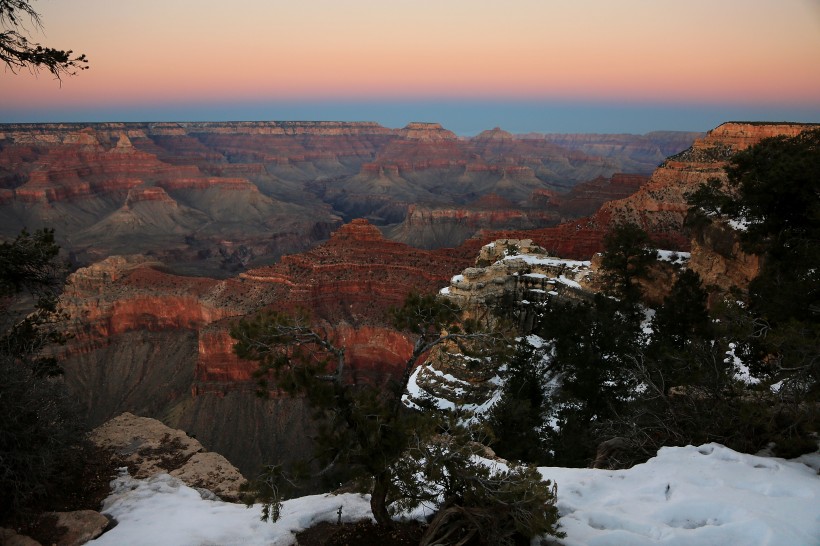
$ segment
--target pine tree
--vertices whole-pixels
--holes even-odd
[[[304,395],[316,410],[320,425],[318,460],[325,466],[318,474],[341,470],[370,484],[371,507],[375,520],[382,525],[391,522],[389,506],[402,498],[417,498],[420,484],[400,482],[396,466],[412,441],[424,442],[435,432],[437,416],[407,410],[400,401],[411,374],[421,357],[442,343],[470,344],[474,351],[479,345],[488,349],[504,340],[500,335],[479,330],[474,322],[461,320],[459,309],[447,301],[435,296],[414,295],[408,297],[403,307],[393,313],[395,326],[415,336],[414,350],[407,361],[401,379],[385,389],[345,382],[346,357],[344,348],[326,331],[311,324],[305,316],[295,317],[272,312],[241,321],[230,332],[238,340],[234,348],[240,357],[256,360],[260,363],[258,374],[265,393],[271,381],[287,392]],[[266,486],[270,513],[275,514],[281,489],[277,486]]]
[[[503,458],[537,464],[545,464],[549,461],[548,450],[544,430],[544,421],[548,411],[547,387],[548,371],[544,353],[546,347],[536,348],[529,344],[525,338],[517,344],[515,353],[508,363],[504,374],[505,380],[501,398],[492,409],[489,422],[495,436],[493,447],[496,453]]]
[[[44,347],[64,339],[60,326],[63,315],[57,311],[57,296],[64,286],[66,267],[58,258],[59,248],[55,242],[53,230],[42,229],[30,234],[25,230],[13,241],[0,243],[0,416],[0,488],[3,498],[0,508],[0,517],[23,509],[33,501],[46,496],[49,488],[59,485],[69,464],[79,463],[77,449],[82,442],[84,429],[76,407],[63,388],[53,377],[63,372],[53,357],[42,356]]]

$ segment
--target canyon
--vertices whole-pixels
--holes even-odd
[[[672,150],[679,135],[663,133],[662,146],[645,137],[568,137],[555,144],[546,136],[517,137],[496,129],[469,139],[459,138],[437,124],[413,124],[397,131],[369,123],[252,122],[247,123],[46,125],[0,126],[0,233],[9,238],[23,227],[53,226],[77,268],[60,300],[71,338],[58,350],[68,387],[78,397],[92,426],[126,411],[156,419],[195,436],[206,448],[222,453],[247,476],[255,475],[261,464],[310,459],[311,412],[303,400],[284,396],[256,398],[255,365],[234,355],[229,330],[237,320],[261,310],[304,311],[349,352],[348,381],[384,384],[403,366],[412,348],[412,340],[389,326],[389,308],[399,306],[409,292],[435,293],[476,262],[483,245],[498,239],[528,239],[552,256],[585,261],[601,250],[605,231],[617,222],[635,221],[676,250],[692,250],[692,263],[716,279],[733,267],[748,278],[755,266],[730,245],[724,261],[704,259],[724,237],[713,234],[692,245],[682,231],[686,194],[711,177],[721,177],[730,155],[769,135],[800,133],[806,125],[726,123],[675,152],[653,171],[646,166],[657,150]],[[625,175],[617,167],[640,161],[646,170]]]
[[[54,227],[60,243],[76,266],[89,265],[112,255],[149,254],[180,274],[225,276],[313,247],[346,221],[366,217],[393,239],[423,248],[455,247],[483,229],[530,229],[548,226],[592,212],[605,201],[629,195],[652,170],[666,149],[684,150],[698,133],[598,136],[591,145],[581,134],[556,144],[543,136],[516,136],[496,128],[470,138],[459,137],[435,123],[412,123],[401,129],[391,129],[369,122],[205,122],[191,123],[0,124],[0,237],[13,237],[22,228]]]
[[[593,214],[555,226],[526,231],[503,230],[493,234],[497,238],[529,238],[555,255],[575,259],[586,259],[602,249],[603,237],[613,225],[627,222],[639,225],[663,248],[687,251],[691,248],[690,237],[682,232],[688,206],[686,198],[702,184],[712,179],[727,183],[725,168],[734,154],[751,146],[763,139],[775,136],[790,137],[817,127],[817,124],[780,123],[727,122],[710,131],[704,136],[695,140],[691,147],[669,157],[654,170],[648,181],[628,196],[607,201]]]
[[[59,349],[67,386],[77,394],[91,424],[96,425],[124,411],[155,417],[176,428],[188,431],[210,448],[224,454],[246,474],[251,475],[262,465],[286,454],[288,459],[310,456],[305,431],[311,430],[310,413],[302,400],[279,396],[266,401],[256,397],[255,362],[243,361],[234,354],[230,328],[237,319],[267,307],[286,312],[308,311],[313,321],[330,332],[333,340],[348,351],[348,381],[384,383],[401,370],[412,349],[411,339],[389,327],[388,311],[400,305],[409,292],[431,293],[447,283],[452,275],[469,265],[469,261],[445,251],[422,250],[385,239],[379,229],[362,218],[341,226],[326,242],[304,253],[286,256],[275,265],[251,269],[227,279],[183,276],[169,272],[157,258],[142,256],[113,256],[73,273],[59,303],[68,316],[69,341]]]

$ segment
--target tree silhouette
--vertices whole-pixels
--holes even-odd
[[[44,46],[36,42],[30,40],[30,33],[26,26],[27,22],[36,29],[42,29],[42,22],[39,14],[31,6],[29,0],[0,0],[0,55],[0,59],[12,73],[16,74],[21,70],[26,69],[35,74],[45,68],[59,80],[65,75],[74,75],[79,71],[87,69],[88,60],[84,54],[77,55],[71,50],[63,50]]]

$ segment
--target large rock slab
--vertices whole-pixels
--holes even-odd
[[[110,450],[127,466],[133,477],[142,479],[161,473],[168,473],[180,479],[189,486],[208,490],[225,500],[238,502],[240,495],[240,486],[247,481],[229,461],[219,454],[208,452],[199,441],[190,437],[183,431],[171,428],[154,419],[136,416],[126,412],[105,423],[91,432],[90,440],[100,447]]]
[[[64,528],[65,532],[57,543],[57,546],[79,546],[100,536],[109,524],[109,520],[103,515],[93,510],[79,510],[81,511],[63,512],[56,512],[51,514],[56,517],[56,526],[59,528]]]

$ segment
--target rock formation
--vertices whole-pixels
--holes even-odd
[[[601,176],[594,179],[577,185],[565,194],[546,196],[545,201],[553,206],[563,219],[570,219],[593,214],[607,202],[626,198],[636,192],[649,180],[648,176],[637,174],[629,174],[617,173],[608,178]]]
[[[723,222],[715,222],[696,233],[692,241],[691,256],[688,266],[700,276],[705,287],[709,287],[712,291],[725,292],[734,287],[744,290],[748,289],[750,281],[756,277],[760,271],[760,256],[753,254],[748,254],[742,251],[739,239],[739,233]]]
[[[171,425],[194,432],[209,448],[225,454],[246,472],[255,472],[260,464],[274,459],[276,446],[290,446],[295,456],[309,456],[310,450],[300,430],[309,430],[309,414],[301,400],[286,398],[266,401],[255,398],[254,363],[235,357],[229,329],[234,320],[266,307],[281,311],[308,310],[316,321],[324,324],[349,352],[349,380],[382,383],[403,365],[413,348],[407,338],[389,327],[387,309],[400,305],[410,291],[434,293],[469,262],[445,251],[424,251],[385,239],[376,227],[361,219],[338,229],[327,242],[303,254],[285,256],[277,265],[252,269],[228,280],[170,274],[157,259],[146,257],[112,257],[74,273],[60,303],[70,317],[71,340],[61,349],[68,383],[83,404],[92,423],[100,423],[124,411],[161,418]]]
[[[133,478],[144,479],[160,473],[167,473],[178,478],[191,487],[206,490],[223,500],[237,502],[241,498],[240,487],[246,480],[237,469],[220,454],[206,451],[201,443],[180,430],[169,428],[157,420],[123,413],[93,430],[89,436],[91,441],[99,447],[111,451],[117,459],[127,465],[129,473]]]
[[[521,135],[534,139],[542,139],[566,149],[585,153],[592,156],[603,157],[617,160],[621,166],[621,172],[635,173],[648,175],[669,156],[676,154],[689,147],[695,139],[702,138],[705,134],[696,132],[656,131],[642,135],[620,134],[544,134]]]
[[[305,308],[316,322],[326,326],[351,355],[350,381],[382,382],[403,365],[411,348],[407,338],[389,328],[386,309],[400,304],[409,291],[432,293],[447,285],[454,297],[483,297],[510,284],[522,302],[572,293],[581,273],[554,257],[541,264],[524,257],[519,263],[485,249],[480,267],[452,278],[473,264],[483,245],[498,238],[531,240],[549,255],[585,260],[601,249],[603,234],[612,223],[633,217],[655,234],[679,239],[687,191],[720,171],[733,150],[775,131],[795,131],[802,126],[731,124],[719,127],[686,152],[671,158],[632,196],[610,203],[588,218],[526,232],[482,233],[454,249],[427,251],[386,239],[374,224],[359,218],[336,229],[326,242],[302,253],[285,255],[274,265],[258,265],[257,245],[305,245],[328,236],[338,216],[327,204],[343,202],[388,215],[404,206],[389,192],[402,191],[408,200],[421,191],[466,203],[463,209],[418,202],[412,210],[431,220],[425,226],[466,225],[471,229],[515,220],[520,194],[561,201],[560,191],[544,182],[547,151],[569,167],[580,165],[586,182],[610,168],[605,160],[577,152],[561,157],[559,147],[543,139],[517,139],[497,129],[470,140],[458,139],[436,125],[411,125],[403,134],[372,124],[107,124],[92,127],[50,126],[4,127],[0,144],[0,190],[13,197],[0,206],[5,230],[33,209],[68,215],[63,224],[77,227],[76,238],[113,234],[106,248],[89,246],[81,252],[98,263],[77,270],[60,303],[70,316],[71,340],[62,350],[67,383],[84,405],[94,425],[126,411],[159,418],[172,426],[193,432],[203,444],[224,454],[245,472],[255,472],[262,462],[277,462],[285,449],[291,458],[309,458],[311,450],[304,436],[312,424],[303,400],[290,398],[256,399],[252,374],[257,365],[236,358],[228,332],[234,320],[264,308],[286,311]],[[197,270],[198,261],[187,261],[194,250],[242,265],[243,273],[222,279],[181,275]],[[301,226],[312,225],[310,237],[270,211],[296,206],[283,200],[307,189],[312,192],[311,205],[299,205]],[[105,256],[111,249],[129,249],[133,240],[149,246],[157,242],[134,227],[144,225],[159,238],[161,250],[140,256]],[[638,185],[640,178],[614,176],[586,184],[603,192]],[[215,226],[186,234],[180,226],[193,228],[202,220]],[[261,222],[271,229],[245,233],[250,223]],[[66,155],[65,146],[74,147],[76,158]],[[18,200],[17,189],[32,202]],[[366,184],[351,190],[354,179]],[[494,268],[505,271],[502,283]],[[692,268],[701,263],[695,251]],[[457,170],[462,178],[444,176]],[[234,209],[242,215],[232,224]],[[379,164],[379,172],[363,168]],[[413,229],[401,236],[412,240]],[[435,219],[440,210],[453,211]],[[51,156],[48,165],[36,161]]]
[[[560,212],[548,201],[532,199],[544,192],[563,193],[578,183],[623,172],[631,138],[621,136],[622,149],[593,147],[569,149],[543,138],[521,138],[495,128],[470,139],[459,138],[436,123],[412,123],[401,129],[389,129],[374,123],[312,122],[208,122],[194,123],[0,124],[0,237],[12,237],[22,228],[55,227],[59,241],[78,265],[86,265],[116,254],[151,253],[178,273],[223,275],[309,248],[329,235],[345,219],[365,217],[380,225],[401,224],[386,233],[409,244],[455,246],[481,229],[528,229],[548,226],[589,207],[572,206],[573,195],[565,198]],[[493,194],[511,204],[489,216],[481,198]],[[524,216],[511,213],[516,209],[527,209]]]
[[[79,263],[89,263],[113,254],[153,252],[169,263],[198,261],[213,269],[220,266],[219,250],[223,241],[247,245],[255,254],[275,256],[285,251],[304,249],[317,239],[325,237],[329,227],[338,223],[338,219],[320,202],[302,198],[299,203],[284,201],[262,193],[250,179],[233,176],[210,176],[193,161],[172,163],[159,158],[153,146],[146,146],[152,128],[143,124],[100,124],[89,126],[61,125],[8,125],[0,128],[0,233],[11,237],[24,226],[33,229],[45,226],[55,228],[59,241]]]
[[[688,207],[685,198],[702,184],[711,179],[725,180],[725,168],[732,155],[749,147],[765,138],[773,136],[794,136],[812,126],[803,124],[749,123],[729,123],[723,124],[709,132],[704,138],[696,140],[692,147],[666,160],[653,174],[649,181],[635,194],[627,198],[607,203],[601,210],[602,216],[607,214],[615,221],[631,221],[642,226],[651,233],[678,238]]]
[[[593,215],[556,226],[527,232],[503,231],[481,235],[484,242],[501,237],[519,238],[529,237],[556,255],[584,259],[601,250],[604,235],[613,224],[631,221],[641,226],[665,247],[680,250],[688,250],[690,245],[689,237],[683,233],[683,222],[688,208],[686,197],[709,179],[725,180],[725,168],[733,154],[745,149],[765,138],[773,136],[793,136],[817,125],[790,123],[757,123],[727,122],[708,132],[706,136],[696,140],[690,148],[669,158],[655,170],[649,180],[635,193],[625,198],[607,202]]]
[[[451,278],[449,285],[441,290],[441,295],[457,303],[464,311],[466,317],[493,323],[488,310],[502,311],[506,316],[517,318],[518,332],[531,333],[537,311],[554,300],[588,300],[591,293],[588,289],[592,272],[590,262],[562,259],[547,255],[546,251],[528,239],[502,239],[490,243],[481,248],[474,267],[469,267]],[[487,359],[483,363],[476,357],[464,354],[461,346],[442,345],[434,349],[425,363],[413,372],[404,401],[410,406],[424,404],[426,399],[432,400],[440,407],[457,407],[462,418],[469,419],[488,410],[495,402],[501,382],[499,375],[500,362]]]
[[[519,327],[524,332],[529,331],[532,318],[530,305],[543,303],[554,297],[562,299],[587,299],[585,287],[589,284],[590,262],[559,258],[548,255],[546,251],[529,240],[501,239],[485,245],[481,250],[476,261],[476,266],[464,269],[461,273],[451,278],[449,285],[441,290],[441,294],[456,302],[465,310],[495,308],[503,305],[516,307],[520,322]]]

